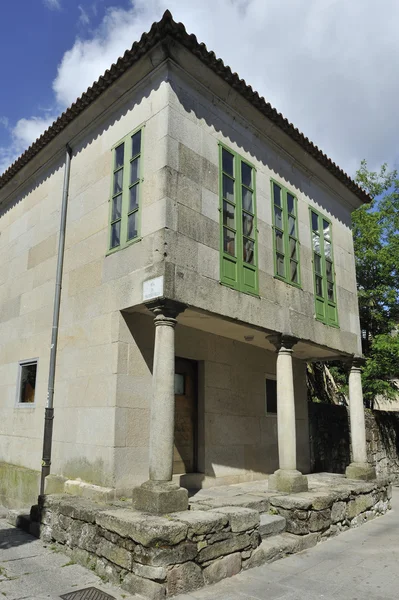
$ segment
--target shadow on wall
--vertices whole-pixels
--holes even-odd
[[[344,473],[347,465],[351,462],[350,457],[350,434],[348,413],[346,407],[342,406],[323,404],[318,404],[309,402],[309,435],[310,447],[311,473],[319,472]]]

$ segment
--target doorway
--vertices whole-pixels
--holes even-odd
[[[174,474],[196,473],[197,465],[198,410],[197,393],[198,366],[196,361],[179,358],[175,359],[175,421],[173,471]]]

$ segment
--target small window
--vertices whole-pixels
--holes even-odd
[[[175,395],[185,395],[185,378],[184,374],[181,374],[175,373],[174,379]]]
[[[291,192],[275,181],[271,181],[272,197],[272,209],[274,236],[274,253],[275,275],[276,277],[285,281],[290,284],[300,287],[299,248],[297,214],[297,199]]]
[[[276,380],[272,379],[266,378],[266,414],[277,414],[277,384]]]
[[[139,237],[140,188],[142,181],[142,130],[141,129],[130,134],[113,149],[113,168],[110,206],[109,251],[113,251],[123,247]]]
[[[18,404],[35,404],[35,394],[37,371],[37,360],[31,360],[29,361],[24,361],[19,363],[19,372],[18,395]]]

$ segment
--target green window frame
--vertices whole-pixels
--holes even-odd
[[[141,188],[143,180],[142,175],[143,126],[127,135],[112,148],[112,174],[110,200],[108,244],[108,253],[114,252],[134,242],[139,240],[140,224],[140,202]]]
[[[275,277],[297,287],[301,287],[300,266],[300,254],[298,230],[297,198],[292,192],[276,181],[272,179],[271,184],[272,208],[273,236],[274,263]]]
[[[310,207],[310,220],[313,269],[316,319],[328,325],[338,327],[338,318],[336,292],[336,283],[333,252],[332,227],[331,221],[314,209]]]
[[[258,267],[257,244],[256,191],[256,169],[251,163],[223,144],[219,143],[219,163],[220,225],[220,265],[220,282],[242,292],[258,295]]]

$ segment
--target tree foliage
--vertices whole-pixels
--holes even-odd
[[[355,211],[352,216],[354,244],[358,290],[360,323],[361,323],[363,351],[366,357],[370,354],[375,336],[390,332],[398,322],[399,316],[399,188],[399,182],[396,171],[389,171],[385,163],[378,173],[367,170],[367,162],[363,160],[356,176],[356,180],[361,187],[366,190],[373,200],[370,205],[365,205]]]

